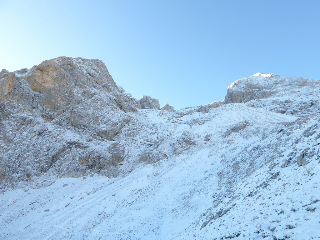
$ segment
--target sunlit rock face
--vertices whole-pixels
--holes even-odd
[[[0,141],[1,149],[0,183],[2,188],[10,188],[30,184],[43,184],[40,179],[46,176],[64,177],[68,176],[77,177],[93,173],[97,173],[111,177],[131,171],[136,166],[144,147],[137,148],[138,143],[151,137],[146,136],[140,140],[142,128],[152,127],[139,122],[140,114],[138,109],[160,109],[159,101],[146,95],[138,101],[116,84],[102,61],[77,58],[60,57],[48,60],[30,69],[23,69],[13,72],[2,70],[0,74],[0,108],[1,114],[0,125],[1,137]],[[162,109],[173,111],[173,107],[168,105]]]
[[[316,95],[317,93],[316,89],[318,89],[320,85],[318,80],[307,79],[300,77],[280,77],[279,75],[269,74],[257,73],[252,76],[240,79],[234,82],[228,87],[226,96],[224,100],[224,104],[233,103],[247,103],[251,106],[256,107],[264,107],[280,113],[286,113],[292,115],[301,115],[308,114],[312,108],[314,110],[319,108],[319,100]]]
[[[284,91],[296,91],[297,88],[304,86],[314,86],[314,81],[306,79],[300,78],[291,78],[281,77],[277,75],[271,74],[256,73],[254,75],[240,79],[234,82],[229,86],[227,90],[227,94],[225,98],[225,103],[242,103],[247,102],[252,100],[263,99],[280,94]]]
[[[24,69],[11,73],[5,70],[0,73],[1,141],[1,168],[2,174],[1,183],[7,186],[15,186],[17,182],[29,181],[51,171],[60,176],[79,176],[93,170],[109,175],[117,175],[117,170],[114,169],[125,157],[115,157],[115,150],[107,151],[113,143],[115,138],[132,118],[130,114],[140,108],[139,103],[116,85],[103,62],[99,60],[90,60],[79,58],[73,58],[59,57],[42,63],[30,69]],[[116,148],[118,155],[124,156],[125,147],[121,145]]]
[[[168,104],[166,104],[162,106],[161,109],[162,110],[174,111],[174,107]]]

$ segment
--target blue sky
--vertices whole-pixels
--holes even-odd
[[[176,1],[156,1],[148,0],[121,1],[45,0],[0,0],[0,69],[5,68],[12,71],[26,67],[29,68],[45,60],[61,56],[91,58],[103,60],[117,84],[137,98],[146,95],[159,99],[161,104],[169,103],[177,109],[206,104],[223,99],[230,84],[237,79],[252,75],[257,72],[272,73],[284,76],[292,76],[319,79],[320,53],[320,1],[272,0],[260,0],[224,1],[220,0]]]

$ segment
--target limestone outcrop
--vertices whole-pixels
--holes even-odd
[[[244,103],[248,102],[252,100],[256,100],[269,98],[285,91],[296,91],[297,88],[305,86],[311,86],[316,83],[312,80],[301,78],[285,78],[278,75],[259,73],[254,74],[254,75],[240,79],[234,82],[229,86],[227,90],[227,94],[225,98],[224,103]]]
[[[31,182],[46,174],[58,176],[81,176],[93,171],[110,176],[117,175],[117,166],[125,157],[125,147],[116,141],[117,136],[132,117],[132,113],[137,111],[140,107],[139,102],[117,86],[102,61],[76,58],[59,57],[42,63],[30,69],[24,69],[11,73],[3,69],[0,74],[0,129],[1,137],[0,141],[1,169],[0,183],[2,187],[14,187],[18,184]]]
[[[159,109],[162,109],[160,110],[174,111],[174,107],[170,105],[167,103]]]
[[[160,107],[159,100],[152,98],[149,96],[143,96],[142,98],[137,101],[139,102],[142,109],[160,109]]]
[[[198,111],[204,113],[208,113],[210,110],[211,109],[219,107],[223,105],[223,102],[222,101],[219,101],[215,102],[210,103],[212,104],[203,105],[198,108]]]

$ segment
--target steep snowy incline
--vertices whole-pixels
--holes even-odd
[[[143,165],[124,176],[111,179],[95,176],[80,179],[68,179],[64,178],[45,188],[8,191],[0,195],[1,214],[0,219],[2,239],[16,239],[22,237],[26,239],[85,239],[228,239],[232,238],[243,239],[283,238],[288,237],[295,239],[310,239],[310,237],[320,237],[319,222],[320,193],[316,191],[319,187],[319,171],[317,146],[319,142],[320,131],[317,117],[303,122],[298,118],[262,109],[257,109],[240,104],[231,104],[212,110],[208,114],[198,113],[178,117],[155,110],[142,111],[144,121],[152,126],[157,125],[158,131],[170,133],[178,139],[188,130],[192,133],[190,146],[179,153],[152,164]],[[142,134],[151,135],[147,128]]]
[[[11,73],[5,70],[0,72],[0,190],[0,239],[214,239],[313,239],[320,238],[319,148],[320,144],[320,81],[300,78],[286,78],[271,74],[257,74],[234,82],[229,88],[224,101],[175,111],[168,105],[160,109],[159,100],[146,96],[137,101],[114,82],[106,67],[101,61],[60,57],[42,63],[30,69],[24,69]]]

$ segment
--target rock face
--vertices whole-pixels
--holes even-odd
[[[140,100],[139,98],[139,102],[142,109],[160,109],[160,107],[159,100],[152,98],[149,96],[143,96]]]
[[[0,74],[0,99],[4,98],[6,96],[11,92],[12,92],[15,87],[17,82],[16,82],[14,74],[11,73],[11,74],[7,71],[6,70],[2,70],[2,71]]]
[[[306,79],[299,77],[282,77],[272,74],[257,73],[252,76],[240,79],[234,82],[228,87],[227,94],[222,104],[237,103],[246,103],[253,107],[264,107],[272,111],[280,113],[285,113],[291,115],[305,115],[319,107],[319,101],[315,95],[314,91],[311,89],[317,89],[319,86],[319,81],[316,80]],[[305,91],[308,95],[304,95]],[[290,96],[296,96],[294,97],[288,97]]]
[[[300,78],[284,78],[277,75],[271,74],[256,73],[252,76],[243,78],[238,80],[234,82],[229,86],[227,90],[227,94],[225,98],[224,103],[243,103],[248,102],[252,100],[264,99],[269,97],[274,96],[286,90],[291,91],[296,91],[296,88],[308,85],[309,86],[314,85],[314,81],[306,79]]]
[[[272,74],[262,74],[258,73],[248,78],[244,78],[234,82],[228,87],[227,94],[224,101],[226,103],[240,103],[247,102],[251,100],[256,99],[266,98],[270,97],[273,92],[271,91],[272,89],[271,81],[275,80],[275,76]]]
[[[29,70],[25,69],[11,73],[4,70],[0,73],[0,103],[1,119],[0,123],[1,133],[1,182],[2,186],[13,187],[19,182],[29,182],[46,174],[51,174],[59,176],[80,176],[89,172],[93,171],[112,176],[117,174],[116,165],[124,159],[125,146],[114,143],[116,137],[131,119],[131,113],[136,112],[140,107],[138,101],[118,88],[102,61],[73,58],[60,57],[52,60],[45,61]]]
[[[162,109],[160,110],[174,111],[174,107],[170,105],[168,103],[166,104],[160,108]]]
[[[223,105],[223,102],[219,101],[215,102],[211,102],[213,103],[205,105],[199,107],[198,111],[204,113],[208,113],[210,110],[211,109],[219,107]]]
[[[175,146],[174,150],[174,154],[180,154],[185,151],[190,149],[193,145],[196,145],[195,140],[195,136],[191,132],[185,131],[184,131],[178,140]]]
[[[153,142],[147,134],[141,133],[142,129],[154,128],[151,124],[139,124],[140,118],[139,109],[160,109],[159,101],[146,95],[138,101],[116,84],[102,61],[77,58],[60,57],[55,59],[45,61],[30,69],[22,69],[12,73],[5,70],[0,71],[0,134],[0,156],[0,187],[4,189],[33,184],[38,187],[44,183],[43,178],[69,177],[77,177],[97,173],[111,177],[131,171],[139,162],[138,160],[144,150],[132,153],[133,149],[139,149],[142,141],[137,138],[148,139]],[[154,153],[159,160],[165,157],[156,150]],[[168,104],[164,109],[173,110]]]

